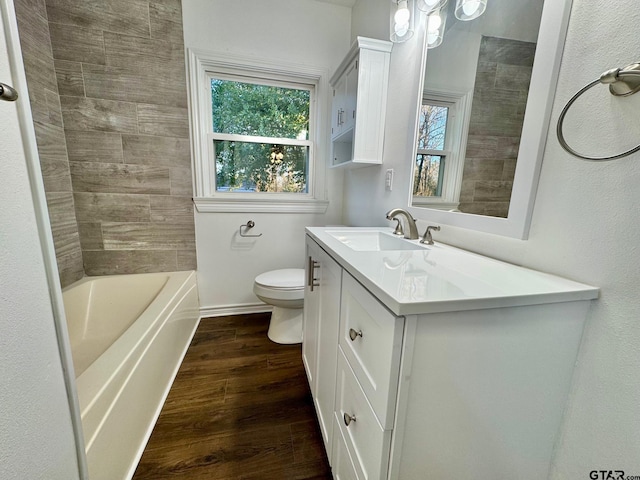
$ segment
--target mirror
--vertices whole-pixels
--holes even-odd
[[[417,218],[526,239],[549,122],[550,112],[572,0],[489,0],[483,15],[470,21],[459,21],[454,14],[455,1],[449,0],[444,19],[444,36],[440,45],[425,52],[416,127],[409,205]]]

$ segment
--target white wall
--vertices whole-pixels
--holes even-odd
[[[529,240],[521,241],[445,226],[435,235],[435,239],[477,252],[601,287],[601,297],[591,308],[574,376],[572,389],[559,439],[551,479],[587,479],[592,469],[625,470],[627,475],[640,475],[640,307],[640,250],[637,244],[640,237],[640,154],[609,163],[590,163],[573,158],[561,149],[551,127],[547,143]],[[391,207],[406,206],[411,153],[399,130],[412,127],[402,120],[414,116],[415,100],[405,101],[406,92],[415,92],[407,78],[419,74],[419,63],[411,58],[413,45],[396,45],[392,54],[388,119],[383,166],[351,172],[345,179],[345,221],[357,225],[388,225],[383,214]],[[562,107],[573,93],[607,69],[636,61],[640,45],[637,29],[640,16],[636,0],[619,0],[613,8],[608,0],[574,0],[573,8],[552,117],[553,126]],[[637,99],[612,99],[603,87],[588,100],[574,105],[574,118],[583,120],[582,125],[576,120],[566,126],[568,135],[577,138],[580,129],[590,129],[577,142],[593,137],[590,147],[615,152],[638,140]],[[615,118],[615,114],[625,115],[627,126],[620,122],[607,129],[595,123],[601,114],[596,105],[605,110],[606,118]],[[401,174],[391,194],[383,191],[384,170],[391,167]],[[428,221],[427,211],[418,223],[422,232]],[[626,102],[636,102],[635,116]]]
[[[0,479],[14,479],[72,480],[79,477],[71,420],[56,337],[53,314],[23,148],[15,103],[0,102],[3,131],[0,147],[0,176],[4,185],[0,189],[0,367]],[[0,22],[0,81],[14,85],[9,67],[3,26]]]
[[[211,52],[245,56],[310,66],[325,70],[328,79],[349,49],[351,8],[308,0],[240,0],[232,2],[225,0],[184,0],[183,7],[185,46]],[[327,170],[326,188],[330,205],[326,214],[196,213],[196,238],[198,261],[198,276],[201,307],[207,308],[261,303],[251,292],[255,276],[267,270],[283,268],[302,268],[304,264],[304,226],[340,223],[342,208],[342,171]],[[239,226],[250,220],[255,220],[254,233],[263,233],[262,237],[253,240],[237,237]],[[327,140],[323,138],[318,145],[318,160],[324,168],[329,153]],[[323,98],[321,104],[326,111],[330,105],[330,98]]]

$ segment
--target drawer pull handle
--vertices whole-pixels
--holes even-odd
[[[351,340],[351,341],[355,341],[357,337],[362,337],[363,335],[361,330],[357,331],[351,328],[349,331],[349,336]]]
[[[345,412],[343,416],[343,418],[344,422],[347,427],[353,422],[356,422],[356,416],[354,415],[352,416]]]
[[[318,279],[315,278],[315,269],[320,268],[319,262],[313,260],[311,256],[309,256],[308,259],[307,285],[310,287],[310,291],[313,292],[315,287],[319,286]]]

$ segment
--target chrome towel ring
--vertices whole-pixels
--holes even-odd
[[[563,132],[563,124],[566,114],[569,109],[578,98],[588,90],[599,84],[608,84],[610,93],[616,96],[628,96],[632,95],[640,90],[640,61],[626,66],[622,68],[618,68],[606,71],[596,80],[590,83],[578,91],[567,103],[563,109],[559,117],[556,131],[560,145],[569,153],[581,159],[593,161],[602,161],[619,159],[634,153],[640,151],[640,145],[630,150],[616,155],[600,157],[587,156],[579,153],[567,144]]]

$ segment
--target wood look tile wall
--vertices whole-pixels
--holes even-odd
[[[83,264],[80,239],[75,214],[71,177],[65,141],[60,100],[46,10],[44,0],[16,0],[15,5],[32,112],[41,167],[61,284],[66,286],[83,277]]]
[[[73,258],[83,260],[86,275],[98,275],[196,269],[196,262],[184,49],[180,0],[109,0],[102,2],[88,2],[81,0],[18,0],[25,61],[39,90],[33,94],[34,120],[44,125],[39,130],[38,141],[47,192],[67,192],[67,197],[56,196],[55,205],[74,210],[76,251]],[[62,225],[53,228],[61,241],[68,242],[73,235],[69,230],[70,216],[56,213],[56,218],[64,218]],[[82,276],[81,262],[74,272]],[[71,251],[65,242],[60,251]],[[48,49],[40,48],[45,41]]]
[[[460,201],[460,210],[469,213],[502,217],[507,217],[520,139],[536,44],[532,43],[492,37],[482,37],[477,69]]]

